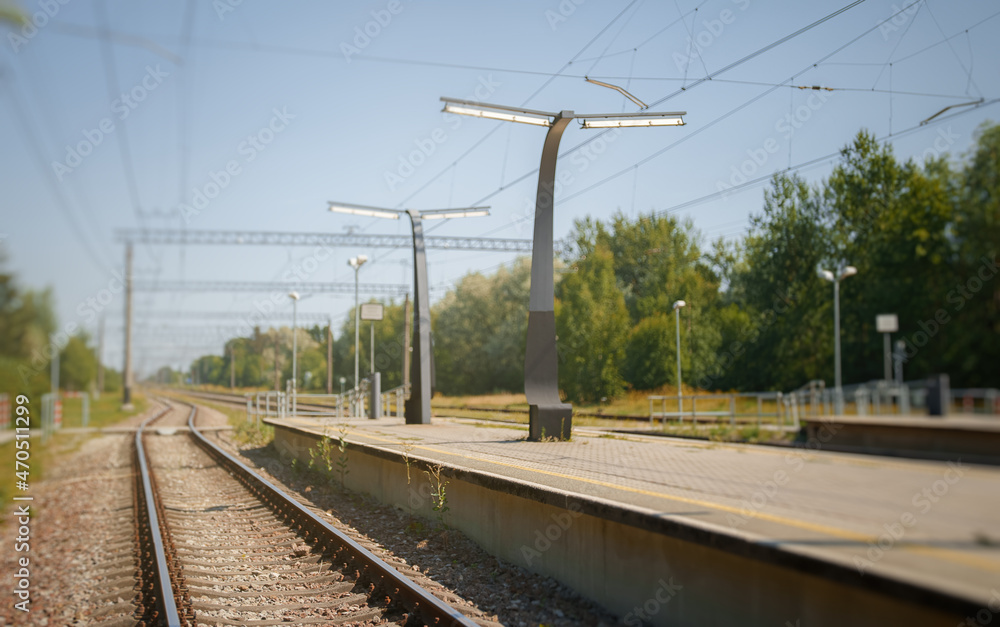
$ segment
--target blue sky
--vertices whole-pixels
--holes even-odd
[[[655,110],[686,111],[686,127],[627,129],[601,138],[574,123],[563,139],[559,171],[568,181],[556,190],[556,234],[563,237],[578,217],[667,211],[692,221],[707,239],[739,236],[762,201],[763,184],[705,199],[730,185],[834,154],[863,127],[890,141],[899,157],[920,159],[944,151],[960,159],[983,120],[1000,118],[992,99],[1000,97],[1000,7],[988,0],[767,3],[756,0],[470,2],[206,2],[133,3],[116,0],[19,0],[35,23],[28,28],[0,25],[0,133],[3,200],[0,233],[12,268],[27,287],[54,287],[60,321],[95,331],[93,297],[107,314],[106,363],[120,365],[122,296],[113,291],[124,257],[113,230],[138,227],[326,232],[407,233],[408,223],[330,214],[328,199],[391,207],[433,208],[481,203],[492,205],[492,217],[437,223],[433,234],[529,238],[537,168],[544,128],[441,114],[441,95],[553,111],[600,112],[636,111],[636,106],[612,90],[584,82],[584,75],[625,87]],[[137,279],[275,280],[316,253],[308,248],[246,247],[140,247],[136,253]],[[311,281],[352,281],[346,259],[361,252],[376,259],[360,271],[363,282],[409,283],[408,251],[342,249],[317,262]],[[266,294],[140,293],[137,311],[248,313]],[[185,365],[197,354],[220,351],[223,341],[184,332],[169,343],[140,335],[137,362],[144,373],[162,364]],[[513,258],[509,254],[429,251],[433,298],[468,271],[490,271]],[[319,295],[302,301],[299,311],[332,315],[338,326],[352,304],[351,298]],[[824,159],[798,171],[814,182],[828,174],[832,161]],[[945,107],[982,99],[986,106],[957,108],[922,128],[920,122]],[[177,320],[140,320],[143,329],[177,329]],[[206,191],[215,196],[196,213],[182,209]],[[234,322],[188,320],[188,327],[234,327]],[[787,41],[780,40],[846,7],[851,7]]]

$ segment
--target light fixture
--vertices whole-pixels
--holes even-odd
[[[362,205],[354,205],[330,202],[329,205],[329,211],[334,212],[365,216],[390,219],[399,219],[401,212],[397,211]]]
[[[682,117],[678,114],[666,114],[662,117],[638,118],[615,118],[583,119],[582,128],[615,128],[638,127],[669,126],[681,126],[685,124]]]
[[[489,207],[473,207],[466,209],[450,209],[430,210],[420,211],[420,217],[425,220],[460,218],[490,216]]]
[[[843,279],[857,274],[858,272],[857,268],[853,266],[847,266],[842,269],[839,279]]]
[[[295,291],[292,291],[287,295],[291,298],[296,301],[300,299],[300,295]]]
[[[821,278],[830,282],[835,281],[835,277],[832,271],[821,269],[817,269],[817,275]]]
[[[522,112],[516,113],[452,103],[447,101],[444,108],[444,112],[475,117],[530,124],[547,127],[552,125],[548,116],[533,114],[526,112]]]
[[[673,311],[678,309],[686,306],[686,302],[683,300],[678,300],[673,303],[672,307]]]

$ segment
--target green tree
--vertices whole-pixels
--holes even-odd
[[[65,347],[61,350],[59,367],[60,373],[60,387],[65,390],[86,391],[96,379],[97,365],[97,359],[95,353],[87,344],[87,336],[81,333],[70,338]]]
[[[792,389],[825,373],[830,351],[823,323],[831,306],[825,287],[816,276],[816,266],[830,255],[830,233],[818,199],[801,177],[776,175],[766,193],[762,214],[751,215],[750,228],[743,245],[744,258],[735,271],[731,288],[742,313],[729,309],[720,328],[726,331],[713,364],[699,380],[704,387],[751,389]]]
[[[559,340],[560,362],[560,386],[571,401],[592,402],[621,395],[625,383],[622,373],[630,324],[625,299],[616,282],[613,253],[604,241],[598,241],[601,229],[589,221],[577,222],[576,246],[580,252],[579,260],[559,282],[556,293],[556,323]]]
[[[444,394],[480,394],[501,391],[523,391],[523,366],[530,278],[530,260],[520,257],[508,268],[502,267],[490,277],[475,272],[464,276],[433,309],[434,346],[438,387]]]

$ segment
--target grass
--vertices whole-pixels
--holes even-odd
[[[238,444],[264,447],[274,440],[274,428],[262,422],[258,425],[256,421],[246,419],[245,409],[235,407],[201,399],[197,399],[197,403],[215,410],[226,416],[228,422],[233,428],[233,438]]]
[[[134,409],[125,413],[121,409],[121,395],[104,393],[98,400],[90,399],[90,417],[87,427],[103,427],[112,425],[126,418],[146,411],[149,405],[148,401],[144,396],[136,395],[132,398]],[[63,428],[74,428],[82,426],[82,410],[83,400],[79,398],[63,398]]]
[[[43,478],[45,470],[55,456],[63,457],[78,449],[92,435],[58,432],[44,444],[41,435],[32,434],[30,439],[29,478],[29,489]],[[94,427],[110,426],[144,411],[148,406],[148,400],[140,394],[136,394],[133,399],[134,410],[126,411],[121,410],[121,396],[113,394],[103,394],[100,399],[91,401],[89,426]],[[0,517],[7,506],[12,496],[20,491],[16,490],[15,463],[16,448],[14,440],[0,445]],[[63,398],[63,428],[81,427],[82,409],[82,399]],[[40,424],[40,403],[32,403],[32,428]]]

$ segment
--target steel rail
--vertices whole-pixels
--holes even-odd
[[[156,509],[156,502],[147,460],[142,442],[143,432],[146,426],[171,410],[168,406],[163,410],[142,422],[135,435],[136,454],[143,487],[146,513],[148,517],[149,531],[153,544],[156,567],[157,600],[162,609],[165,622],[168,627],[182,627],[182,622],[177,607],[171,584],[169,569],[162,536],[160,532],[159,519]]]
[[[418,614],[425,624],[439,626],[450,625],[466,627],[477,627],[477,623],[467,618],[457,610],[437,598],[342,532],[307,509],[294,498],[207,439],[193,424],[197,408],[191,404],[192,412],[188,421],[189,430],[198,444],[230,470],[231,474],[245,483],[252,482],[259,488],[263,487],[268,494],[284,507],[292,510],[296,518],[305,520],[317,531],[322,533],[345,549],[355,559],[361,563],[359,571],[373,583],[377,581],[400,600],[405,608]],[[319,538],[319,532],[314,537]]]

